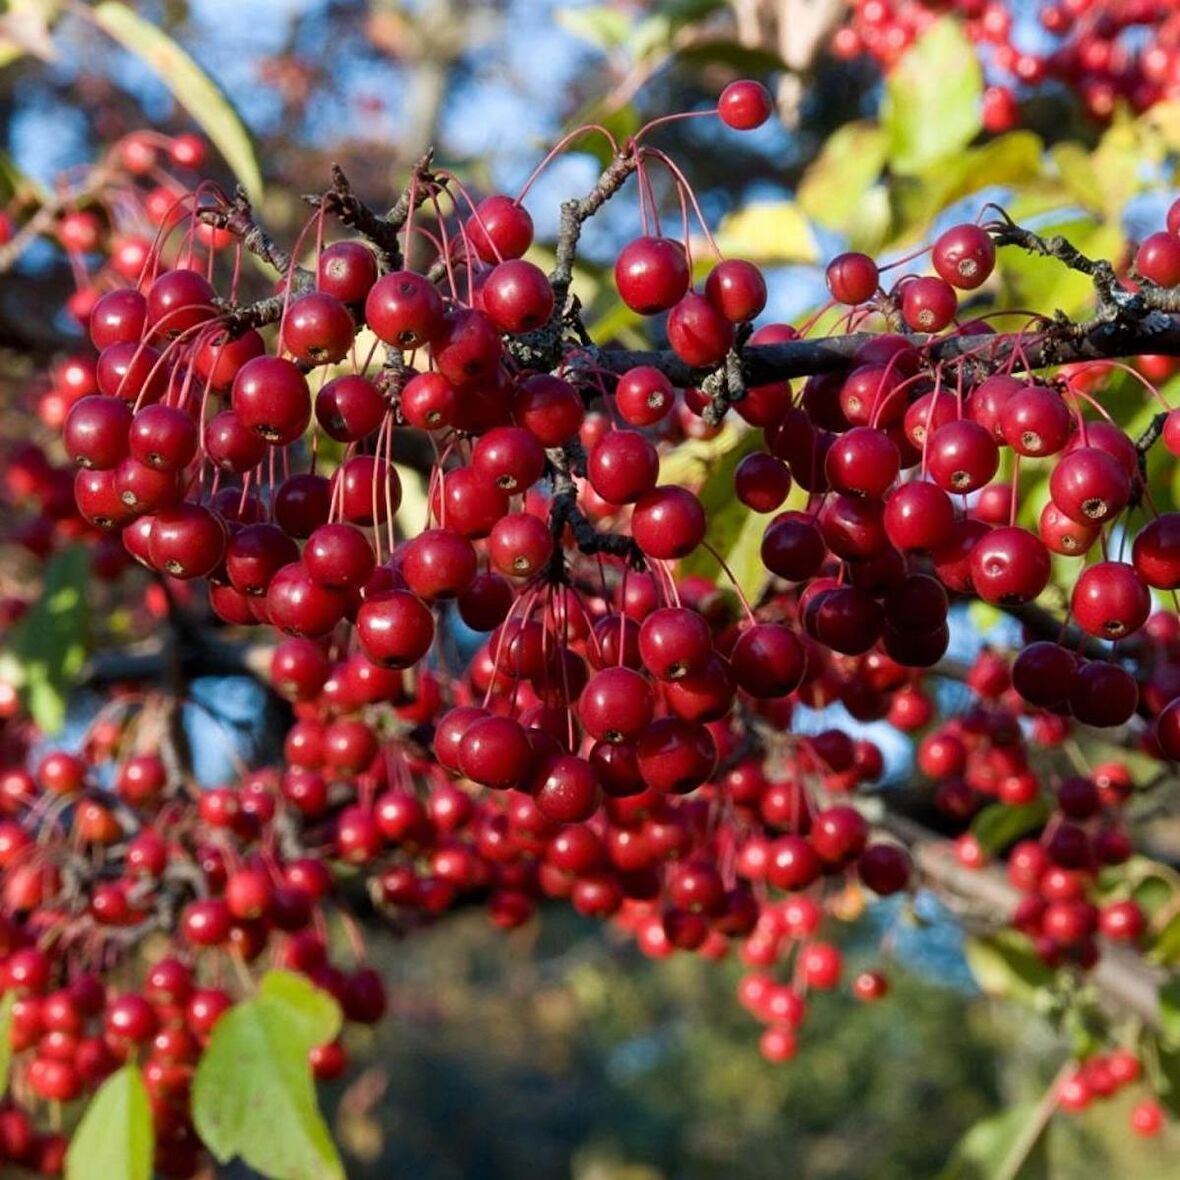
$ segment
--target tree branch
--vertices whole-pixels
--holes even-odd
[[[932,364],[967,364],[973,373],[988,373],[1010,364],[1013,372],[1030,372],[1063,364],[1149,354],[1180,356],[1180,319],[1154,311],[1138,322],[1098,322],[1075,332],[1073,325],[1050,324],[1038,332],[929,337],[915,336],[913,342]],[[777,344],[749,346],[742,351],[742,375],[747,386],[844,370],[852,366],[861,347],[877,337],[871,333],[856,333],[843,336],[794,340]],[[677,387],[702,386],[717,370],[693,368],[670,350],[627,350],[592,347],[582,352],[593,365],[617,375],[642,364],[660,369]]]
[[[332,164],[332,186],[326,194],[305,196],[304,200],[310,205],[336,217],[342,224],[365,237],[376,249],[383,272],[399,270],[403,263],[403,253],[399,237],[412,211],[445,188],[445,184],[432,172],[433,149],[426,152],[414,167],[410,179],[398,200],[385,215],[379,215],[355,194],[347,177],[338,164]]]
[[[240,239],[244,248],[272,267],[282,276],[286,276],[292,264],[291,255],[279,247],[255,218],[251,203],[243,187],[239,185],[228,204],[198,210],[196,216],[199,221],[214,228],[228,231]],[[310,273],[302,268],[296,268],[296,277],[310,279]]]
[[[639,156],[633,145],[629,145],[613,159],[594,187],[585,197],[563,201],[556,250],[556,263],[549,277],[554,292],[556,315],[564,315],[582,227],[621,187],[638,166]]]
[[[1002,868],[967,869],[958,862],[949,843],[910,819],[887,812],[878,821],[878,826],[905,843],[919,872],[941,891],[995,914],[1001,923],[1011,913],[1022,894],[1010,884]],[[1122,1010],[1132,1013],[1154,1028],[1162,1026],[1158,990],[1165,974],[1125,948],[1100,939],[1101,957],[1086,977],[1107,999]]]

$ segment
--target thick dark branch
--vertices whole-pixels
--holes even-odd
[[[278,322],[282,317],[284,307],[287,302],[285,295],[281,294],[267,297],[246,305],[225,304],[225,312],[223,319],[227,333],[235,337],[248,330],[261,328]],[[298,294],[299,288],[293,288],[294,292]]]
[[[710,398],[710,404],[705,408],[704,419],[709,425],[717,426],[723,421],[731,405],[745,399],[747,389],[743,369],[742,348],[749,335],[749,328],[747,324],[733,348],[729,350],[724,363],[701,383],[701,391]]]
[[[588,556],[600,554],[622,557],[635,569],[645,568],[646,561],[636,542],[628,535],[600,532],[578,507],[574,493],[566,492],[554,496],[550,511],[550,527],[555,535],[558,546],[550,573],[558,582],[564,578],[564,559],[560,548],[561,538],[566,526],[570,529],[579,552]]]
[[[1035,333],[983,334],[931,338],[915,336],[914,341],[932,364],[964,363],[979,375],[1011,366],[1014,371],[1035,371],[1061,364],[1154,354],[1180,356],[1180,320],[1157,312],[1135,322],[1118,321],[1094,324],[1077,331],[1069,326],[1051,325]],[[748,346],[742,353],[742,372],[747,386],[848,369],[862,346],[876,337],[868,332],[837,337],[795,340],[777,344]],[[587,349],[593,364],[616,375],[638,365],[654,365],[679,387],[699,386],[711,373],[686,364],[671,349],[646,351],[639,350]]]
[[[178,665],[180,675],[189,680],[204,676],[249,675],[266,680],[271,648],[263,643],[232,643],[219,640],[206,629],[194,628],[193,634],[184,637],[176,650],[170,650],[170,642],[158,637],[130,647],[99,651],[92,656],[83,675],[83,683],[90,686],[167,680]]]
[[[445,189],[445,182],[432,171],[434,151],[431,147],[418,161],[411,174],[411,180],[404,188],[397,201],[384,216],[383,221],[397,230],[404,228],[412,212],[423,205],[427,200]]]

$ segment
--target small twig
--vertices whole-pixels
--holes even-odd
[[[281,249],[254,217],[252,205],[244,189],[239,184],[229,204],[199,209],[196,215],[199,221],[218,229],[226,230],[240,239],[244,248],[258,257],[272,267],[282,276],[286,276],[293,261],[289,253]],[[310,276],[309,272],[297,268],[297,277]]]
[[[638,166],[639,158],[634,145],[628,144],[613,160],[602,174],[592,190],[582,198],[567,200],[561,206],[560,223],[556,247],[556,263],[549,277],[554,291],[556,314],[564,318],[582,227],[623,185]]]
[[[378,214],[356,195],[344,171],[336,164],[331,165],[332,187],[323,195],[311,195],[304,198],[307,203],[332,215],[344,225],[362,235],[376,248],[382,270],[386,272],[399,269],[403,262],[403,252],[399,237],[412,211],[443,189],[444,185],[431,170],[433,151],[428,151],[415,165],[410,179],[394,206],[384,215]]]
[[[1029,1120],[1025,1124],[1004,1158],[994,1180],[1016,1180],[1043,1133],[1058,1105],[1061,1085],[1074,1068],[1073,1063],[1067,1060],[1052,1079]]]
[[[561,543],[567,526],[580,553],[589,556],[601,554],[622,557],[635,569],[645,568],[646,560],[635,541],[628,535],[599,532],[577,505],[577,487],[573,479],[574,471],[585,471],[585,456],[578,443],[547,451],[554,491],[550,506],[549,525],[556,545],[546,576],[553,582],[565,581],[565,561]]]

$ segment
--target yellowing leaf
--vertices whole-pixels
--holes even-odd
[[[10,1076],[12,1050],[10,1036],[16,995],[15,991],[8,991],[0,1001],[0,1099],[7,1092]]]
[[[734,416],[731,412],[719,434],[709,439],[686,439],[672,450],[660,458],[659,482],[678,484],[695,488],[704,480],[714,465],[741,443],[746,437],[734,423]]]
[[[1081,205],[1096,213],[1106,212],[1107,207],[1107,194],[1094,167],[1090,154],[1078,144],[1071,142],[1064,142],[1053,146],[1051,156],[1068,194]]]
[[[622,10],[606,5],[576,8],[566,7],[558,9],[555,15],[558,25],[606,53],[626,45],[633,23]]]
[[[394,466],[401,482],[402,498],[395,517],[395,523],[402,537],[409,538],[417,536],[425,527],[427,511],[427,495],[426,482],[421,472],[407,466],[395,463]]]
[[[1028,254],[1016,247],[1007,247],[1000,252],[1000,268],[1005,286],[1005,298],[1010,306],[1033,308],[1049,313],[1059,309],[1072,317],[1084,313],[1093,303],[1093,284],[1086,275],[1070,270],[1054,260]],[[1117,224],[1099,224],[1089,217],[1072,217],[1065,221],[1037,226],[1038,232],[1044,235],[1061,234],[1088,256],[1098,258],[1117,258],[1123,245]]]
[[[1154,104],[1140,118],[1140,122],[1160,136],[1168,148],[1174,151],[1180,151],[1180,101],[1173,99]]]
[[[816,222],[836,230],[854,229],[864,194],[880,175],[887,153],[886,133],[875,123],[859,120],[840,127],[826,140],[820,154],[807,170],[798,186],[797,198],[800,208]]]
[[[752,202],[724,218],[716,235],[720,248],[725,255],[739,256],[757,263],[771,264],[790,263],[812,263],[818,260],[818,249],[810,223],[798,204],[792,200]]]
[[[1042,167],[1043,142],[1032,132],[1019,131],[1002,136],[978,148],[967,150],[925,169],[919,174],[897,178],[891,188],[894,216],[894,235],[901,240],[928,235],[931,221],[947,206],[988,185],[1014,185],[1026,183],[1039,175]]]
[[[105,0],[90,11],[90,16],[107,34],[140,59],[157,74],[176,99],[213,142],[253,202],[261,199],[263,185],[257,159],[249,134],[223,91],[171,37],[118,0]]]
[[[1148,164],[1159,162],[1163,156],[1163,143],[1144,133],[1144,129],[1134,122],[1124,118],[1115,121],[1104,133],[1092,157],[1094,171],[1105,194],[1107,215],[1119,214],[1130,198],[1147,187],[1145,168]],[[1101,257],[1115,257],[1108,254]]]

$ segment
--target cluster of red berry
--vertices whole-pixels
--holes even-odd
[[[827,271],[849,328],[893,326],[862,339],[845,369],[810,377],[798,392],[783,378],[741,383],[741,358],[804,340],[788,325],[751,326],[767,302],[764,278],[748,261],[717,259],[696,288],[690,236],[660,233],[647,167],[673,175],[685,211],[696,201],[676,165],[639,133],[569,218],[587,217],[635,173],[647,226],[618,253],[614,283],[630,310],[665,319],[669,351],[629,359],[591,343],[561,265],[549,276],[527,259],[534,227],[520,200],[500,193],[475,202],[445,173],[416,172],[396,221],[359,219],[339,195],[315,214],[313,265],[284,259],[276,288],[254,304],[241,299],[241,250],[281,257],[243,208],[204,186],[166,210],[134,273],[105,271],[84,314],[97,359],[75,362],[52,390],[80,518],[171,588],[206,582],[212,613],[229,626],[275,631],[270,681],[295,712],[281,762],[199,795],[162,753],[164,723],[144,697],[95,720],[81,754],[56,751],[0,783],[4,986],[19,996],[17,1093],[68,1101],[134,1052],[144,1061],[166,1175],[190,1176],[200,1160],[185,1098],[195,1059],[231,995],[213,980],[223,954],[249,965],[268,954],[331,992],[352,1021],[379,1020],[385,993],[361,956],[349,972],[328,960],[322,929],[360,881],[379,910],[406,928],[475,902],[506,929],[527,921],[540,899],[565,899],[579,913],[617,920],[651,956],[684,950],[719,958],[734,944],[749,967],[739,999],[765,1026],[761,1051],[774,1062],[792,1056],[808,991],[835,988],[844,970],[839,949],[819,936],[824,913],[849,911],[849,896],[898,894],[911,884],[911,858],[899,843],[873,832],[850,796],[883,773],[880,749],[834,728],[806,738],[789,733],[794,708],[842,702],[856,719],[927,731],[938,712],[926,671],[945,666],[952,595],[1013,609],[1030,604],[1049,585],[1052,555],[1079,560],[1100,543],[1107,559],[1080,568],[1070,606],[1087,659],[1063,643],[1032,643],[1014,662],[986,650],[964,674],[977,703],[924,736],[917,757],[944,815],[961,832],[986,799],[1019,806],[1050,794],[1057,810],[1041,835],[1014,850],[1009,870],[1029,895],[1013,919],[1047,963],[1085,970],[1100,954],[1094,934],[1134,941],[1145,922],[1134,902],[1093,903],[1096,872],[1131,855],[1119,814],[1130,784],[1117,766],[1088,777],[1031,769],[1028,745],[1061,746],[1073,722],[1114,727],[1159,714],[1153,751],[1180,757],[1176,613],[1151,614],[1151,591],[1180,587],[1180,516],[1151,514],[1124,560],[1105,554],[1144,500],[1144,450],[1098,411],[1092,366],[1042,381],[1015,376],[1035,325],[995,364],[989,325],[957,322],[959,298],[990,280],[1000,226],[955,225],[932,246],[933,275],[908,274],[886,289],[873,259],[845,253]],[[763,435],[734,470],[736,499],[769,518],[760,551],[771,580],[757,603],[675,563],[708,544],[710,521],[697,491],[661,477],[661,459],[682,439],[715,437],[729,410]],[[135,991],[111,996],[90,972],[95,948],[130,947],[158,929],[175,942]],[[426,528],[404,522],[397,446],[411,432],[429,448]],[[717,114],[735,130],[760,126],[772,109],[761,85],[739,81],[722,94]],[[1180,241],[1160,234],[1143,245],[1136,268],[1144,285],[1180,279]],[[1035,529],[1018,526],[1019,471],[1051,463],[1050,498]],[[370,241],[321,242],[330,208],[369,228]],[[63,476],[26,455],[17,471],[66,505]],[[483,638],[462,666],[447,650],[456,618]],[[318,1077],[340,1072],[345,1051],[337,1041],[312,1053]],[[862,1000],[884,995],[885,977],[867,970],[852,985]],[[1160,644],[1131,671],[1121,658],[1147,634]],[[963,864],[982,865],[983,849],[971,834],[958,843]],[[98,784],[96,767],[113,767],[113,789]]]
[[[843,60],[868,55],[887,72],[932,23],[951,10],[961,17],[964,30],[997,80],[984,91],[984,124],[990,132],[1007,131],[1018,123],[1020,94],[1053,83],[1073,91],[1091,118],[1108,119],[1120,101],[1139,111],[1180,95],[1180,15],[1170,0],[1044,0],[1039,5],[1040,28],[1053,39],[1053,46],[1042,53],[1021,48],[1013,36],[1016,24],[1010,0],[878,0],[850,0],[851,19],[833,34],[832,52]]]
[[[1129,1049],[1119,1048],[1105,1054],[1096,1054],[1086,1059],[1060,1079],[1056,1092],[1057,1108],[1067,1113],[1082,1112],[1096,1100],[1108,1099],[1127,1086],[1136,1083],[1142,1075],[1142,1064]],[[1165,1116],[1158,1102],[1149,1097],[1138,1102],[1130,1114],[1130,1127],[1135,1134],[1148,1138],[1158,1135],[1165,1125]]]

